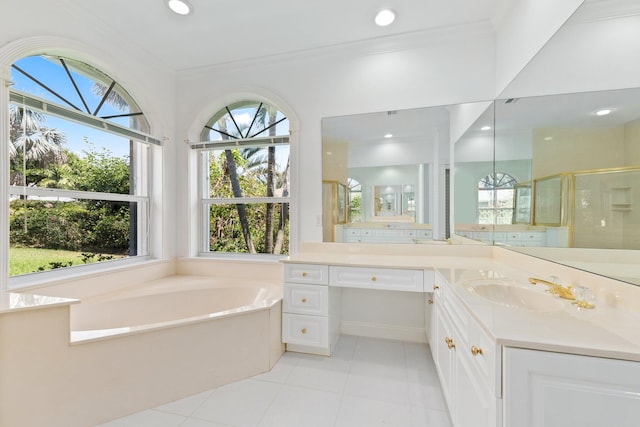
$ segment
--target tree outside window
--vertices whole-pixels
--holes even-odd
[[[202,186],[202,225],[204,238],[202,253],[211,253],[215,252],[261,254],[287,254],[289,246],[289,126],[287,118],[274,106],[260,102],[246,101],[229,105],[212,117],[202,131],[201,142],[191,147],[200,150],[200,158]]]
[[[37,55],[23,58],[12,65],[12,79],[15,83],[10,92],[10,137],[9,141],[10,201],[10,253],[9,275],[13,276],[58,268],[147,254],[148,190],[148,142],[160,144],[146,133],[148,126],[143,114],[128,93],[104,73],[85,63],[58,56]]]

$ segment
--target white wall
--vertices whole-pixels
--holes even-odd
[[[639,87],[640,83],[640,3],[636,0],[611,0],[598,2],[586,2],[564,26],[563,26],[501,95],[505,98]]]
[[[501,92],[520,72],[556,32],[585,0],[515,0],[506,14],[498,24],[496,48],[496,83],[497,93]]]
[[[229,101],[253,94],[271,101],[289,114],[294,114],[299,122],[292,127],[292,159],[298,163],[292,169],[292,252],[298,242],[323,240],[318,218],[321,213],[321,118],[330,116],[451,104],[469,101],[492,99],[494,95],[494,41],[492,32],[483,27],[471,31],[458,29],[440,34],[428,33],[402,36],[397,49],[377,51],[375,42],[270,59],[259,62],[254,61],[182,72],[178,77],[178,122],[184,124],[178,131],[195,141],[207,119]],[[188,169],[194,166],[187,145],[182,145],[178,156],[178,170],[185,171],[177,176],[179,188],[191,188],[182,194],[178,204],[180,218],[196,220],[190,212],[194,207],[194,182],[187,182]],[[195,250],[196,229],[180,221],[178,236],[190,236],[179,242],[179,254],[192,254]]]

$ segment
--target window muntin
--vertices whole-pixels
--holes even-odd
[[[514,186],[516,183],[516,179],[508,174],[500,172],[496,172],[482,178],[478,184],[478,224],[511,224],[513,219],[514,199]]]
[[[212,117],[202,131],[200,143],[192,144],[192,148],[200,150],[200,169],[202,218],[201,227],[203,239],[201,250],[203,254],[217,253],[288,254],[289,236],[289,152],[288,121],[282,112],[270,105],[258,102],[244,101],[227,106]]]
[[[12,79],[15,83],[10,92],[10,162],[10,276],[79,264],[78,259],[84,264],[134,256],[148,255],[149,188],[150,182],[149,143],[160,144],[158,140],[144,133],[150,128],[141,111],[130,95],[114,81],[92,66],[66,58],[41,55],[23,58],[12,65]],[[15,267],[29,257],[34,258],[37,251],[49,253],[53,263],[42,262],[37,271]],[[67,261],[61,261],[52,252],[64,250],[72,251],[65,254]],[[71,238],[74,233],[82,239]]]

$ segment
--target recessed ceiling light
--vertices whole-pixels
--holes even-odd
[[[394,22],[396,16],[396,12],[394,10],[390,9],[384,9],[379,12],[378,13],[375,18],[375,23],[379,26],[387,26]]]
[[[393,135],[390,133],[388,133],[383,136],[386,138],[391,138]]]
[[[491,129],[491,126],[485,126],[481,127],[481,129],[482,131],[486,131]]]
[[[186,0],[166,0],[166,3],[171,10],[177,14],[182,15],[186,15],[192,12],[193,8],[191,4]]]
[[[609,114],[613,111],[610,109],[602,109],[597,111],[594,113],[598,116],[604,116]]]
[[[553,139],[553,137],[549,136],[545,137],[544,136],[544,141],[549,141]]]

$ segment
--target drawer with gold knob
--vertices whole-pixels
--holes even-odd
[[[326,265],[305,264],[291,263],[286,263],[284,269],[284,276],[285,282],[304,283],[323,285],[328,285],[328,266]]]
[[[395,268],[373,268],[338,266],[331,266],[329,273],[331,286],[354,288],[359,288],[385,290],[392,290],[422,292],[424,291],[424,270],[405,269]]]
[[[328,322],[328,317],[311,316],[296,314],[284,313],[282,321],[283,323],[282,337],[283,341],[289,344],[293,344],[316,347],[326,347],[329,345]]]
[[[293,313],[314,315],[327,316],[329,307],[328,299],[329,295],[328,286],[318,285],[312,285],[289,283],[284,283],[283,307],[283,311],[287,313]]]

